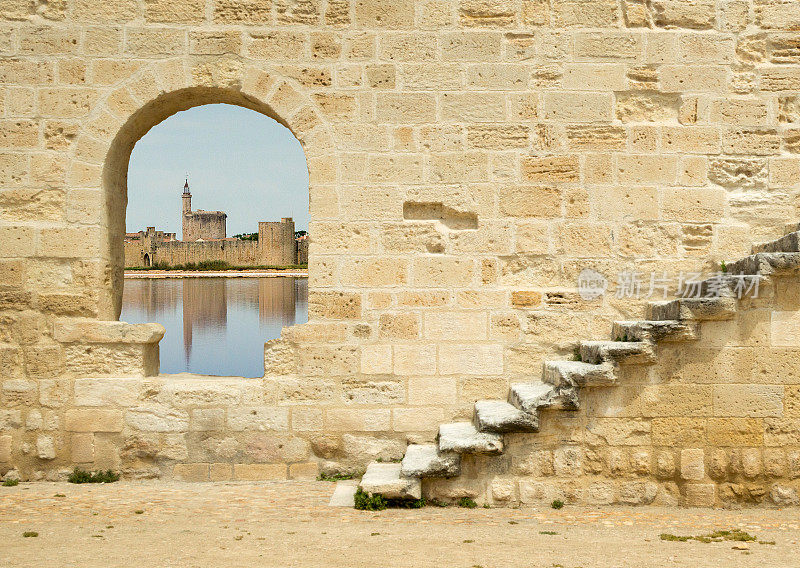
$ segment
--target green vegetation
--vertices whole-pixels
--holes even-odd
[[[720,271],[723,273],[727,273],[728,269],[726,264],[724,260],[721,263],[720,267]]]
[[[136,509],[138,510],[134,510],[134,514],[140,515],[144,513],[144,511],[140,509]]]
[[[355,493],[354,500],[355,509],[359,510],[378,511],[386,509],[388,506],[387,500],[380,495],[371,495],[359,487]]]
[[[571,358],[572,361],[582,362],[582,357],[580,351],[580,347],[576,346],[573,351]]]
[[[756,537],[746,532],[739,529],[733,529],[731,530],[718,530],[708,534],[692,536],[690,535],[685,536],[666,533],[659,534],[661,540],[673,542],[686,542],[690,540],[706,543],[727,541],[746,542],[758,541]],[[764,544],[774,544],[774,542],[766,542],[765,540]]]
[[[38,537],[39,533],[34,531],[27,531],[23,532],[23,538]]]
[[[254,232],[256,233],[245,233],[234,235],[233,234],[233,238],[238,238],[239,240],[246,241],[258,241],[258,232]]]
[[[88,472],[76,467],[67,479],[71,483],[79,484],[88,483],[109,483],[119,481],[120,475],[111,470],[92,472]]]
[[[189,262],[185,264],[171,265],[162,262],[158,262],[149,267],[128,267],[124,269],[127,271],[150,271],[154,270],[169,271],[233,271],[256,270],[288,270],[307,269],[307,264],[289,265],[268,265],[246,266],[233,266],[224,261],[202,261],[198,263]]]
[[[335,482],[343,480],[349,480],[355,477],[360,477],[360,474],[350,473],[340,473],[328,474],[324,472],[320,472],[317,477],[317,481],[324,481]]]
[[[3,481],[2,485],[6,487],[13,487],[18,485],[19,484],[19,480],[15,479],[10,479],[10,478]]]
[[[552,500],[551,507],[554,509],[559,509],[563,508],[564,504],[564,502],[558,499],[557,499],[553,501]]]
[[[463,497],[457,501],[457,506],[463,508],[468,508],[472,509],[477,507],[477,503],[471,498],[467,497]]]
[[[546,535],[557,535],[558,533],[554,531],[540,531],[539,534]]]

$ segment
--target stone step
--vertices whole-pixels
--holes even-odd
[[[800,252],[800,233],[796,232],[791,232],[778,239],[763,243],[757,243],[752,246],[752,250],[753,254],[760,253],[789,252]]]
[[[572,408],[572,404],[565,404],[560,392],[557,388],[552,385],[541,382],[534,382],[530,383],[521,383],[512,385],[509,394],[509,403],[521,410],[530,414],[537,413],[539,408]]]
[[[401,474],[401,463],[383,463],[373,462],[368,465],[359,485],[362,490],[372,495],[378,494],[388,499],[421,499],[421,480],[417,477],[406,477]]]
[[[800,253],[796,252],[760,252],[736,261],[727,266],[728,274],[735,275],[759,275],[763,277],[769,276],[775,273],[797,273],[800,269]]]
[[[785,235],[794,232],[800,231],[800,223],[796,222],[791,222],[793,223],[785,223],[783,229],[783,234]]]
[[[647,320],[670,320],[691,321],[728,320],[734,317],[736,310],[737,302],[736,298],[726,297],[718,298],[681,298],[664,302],[650,302],[647,307]]]
[[[589,363],[598,364],[606,362],[632,364],[650,364],[654,362],[655,356],[652,343],[648,341],[585,341],[580,343],[580,353],[582,361]]]
[[[440,453],[436,444],[412,444],[407,447],[405,455],[401,463],[401,474],[406,477],[454,477],[461,474],[461,459],[459,453]]]
[[[502,435],[486,432],[479,432],[472,423],[466,422],[441,424],[439,428],[438,443],[439,451],[443,453],[449,452],[491,454],[495,455],[502,453],[503,449]]]
[[[672,342],[697,340],[697,323],[675,320],[639,320],[635,321],[618,321],[613,323],[612,338],[620,338],[635,341],[649,341],[656,342],[663,341]]]
[[[543,382],[558,387],[566,386],[575,387],[586,387],[609,386],[615,384],[616,378],[613,365],[609,363],[598,364],[586,363],[578,361],[545,361],[543,371]]]
[[[473,421],[477,429],[481,432],[492,432],[496,433],[513,432],[538,432],[538,414],[525,412],[503,400],[480,400],[475,403],[474,419]]]

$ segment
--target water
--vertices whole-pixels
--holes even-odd
[[[264,341],[280,337],[281,328],[307,322],[307,278],[278,277],[272,278],[203,278],[178,279],[125,279],[121,320],[131,323],[158,322],[166,328],[166,333],[160,344],[161,373],[188,372],[209,375],[260,377],[264,375],[263,358]]]

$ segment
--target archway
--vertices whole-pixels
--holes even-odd
[[[143,263],[145,267],[151,267],[151,259],[149,254],[147,253],[146,252],[143,259]]]
[[[108,231],[108,255],[112,286],[111,290],[114,315],[119,318],[122,302],[124,259],[124,250],[121,237],[125,232],[125,213],[128,203],[128,170],[134,145],[154,127],[177,113],[196,107],[221,103],[249,109],[276,121],[284,127],[290,128],[268,105],[235,89],[203,87],[182,89],[161,95],[131,115],[114,139],[104,166],[103,181]],[[143,259],[144,266],[153,266],[153,256],[147,253]],[[227,251],[233,248],[225,241],[224,246],[216,245],[215,249]],[[262,369],[263,374],[263,349],[261,349]],[[296,245],[292,230],[292,245]],[[212,373],[234,375],[240,373]],[[159,267],[163,259],[159,254]]]

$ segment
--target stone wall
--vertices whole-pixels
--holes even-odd
[[[397,457],[408,440],[432,439],[440,422],[468,415],[476,398],[505,397],[509,384],[535,378],[545,357],[568,357],[577,339],[606,336],[613,317],[641,317],[644,302],[609,295],[587,302],[576,293],[577,274],[589,266],[613,281],[618,272],[710,270],[749,251],[750,243],[779,234],[782,223],[795,217],[800,170],[796,126],[800,118],[799,4],[791,1],[565,0],[342,0],[259,3],[194,0],[66,1],[42,5],[20,2],[0,5],[0,362],[0,469],[18,468],[24,477],[58,476],[72,464],[119,464],[133,476],[153,466],[163,475],[261,477],[307,474],[316,467],[362,467],[371,456]],[[268,346],[263,381],[235,381],[199,379],[190,405],[172,395],[173,379],[154,376],[152,343],[86,339],[120,314],[127,163],[133,146],[150,127],[182,109],[223,101],[270,115],[293,130],[306,152],[310,180],[309,321]],[[723,451],[731,490],[756,495],[763,480],[794,476],[791,358],[767,348],[762,316],[742,325],[732,352],[748,353],[775,373],[768,388],[760,367],[744,375],[709,374],[701,353],[676,356],[675,374],[641,379],[641,386],[600,393],[596,406],[563,426],[554,417],[547,448],[520,435],[516,461],[477,463],[472,477],[484,488],[499,473],[497,500],[523,500],[522,479],[556,472],[558,483],[571,477],[613,484],[678,480],[685,470],[699,486],[715,482]],[[607,417],[609,443],[599,452],[577,423]],[[122,380],[119,397],[81,398],[98,378]],[[82,332],[65,341],[56,322],[81,318]],[[716,435],[727,428],[738,436],[726,447]],[[238,419],[229,414],[241,404],[256,411]],[[671,399],[682,411],[662,417],[663,409]],[[743,407],[728,397],[756,392]]]

